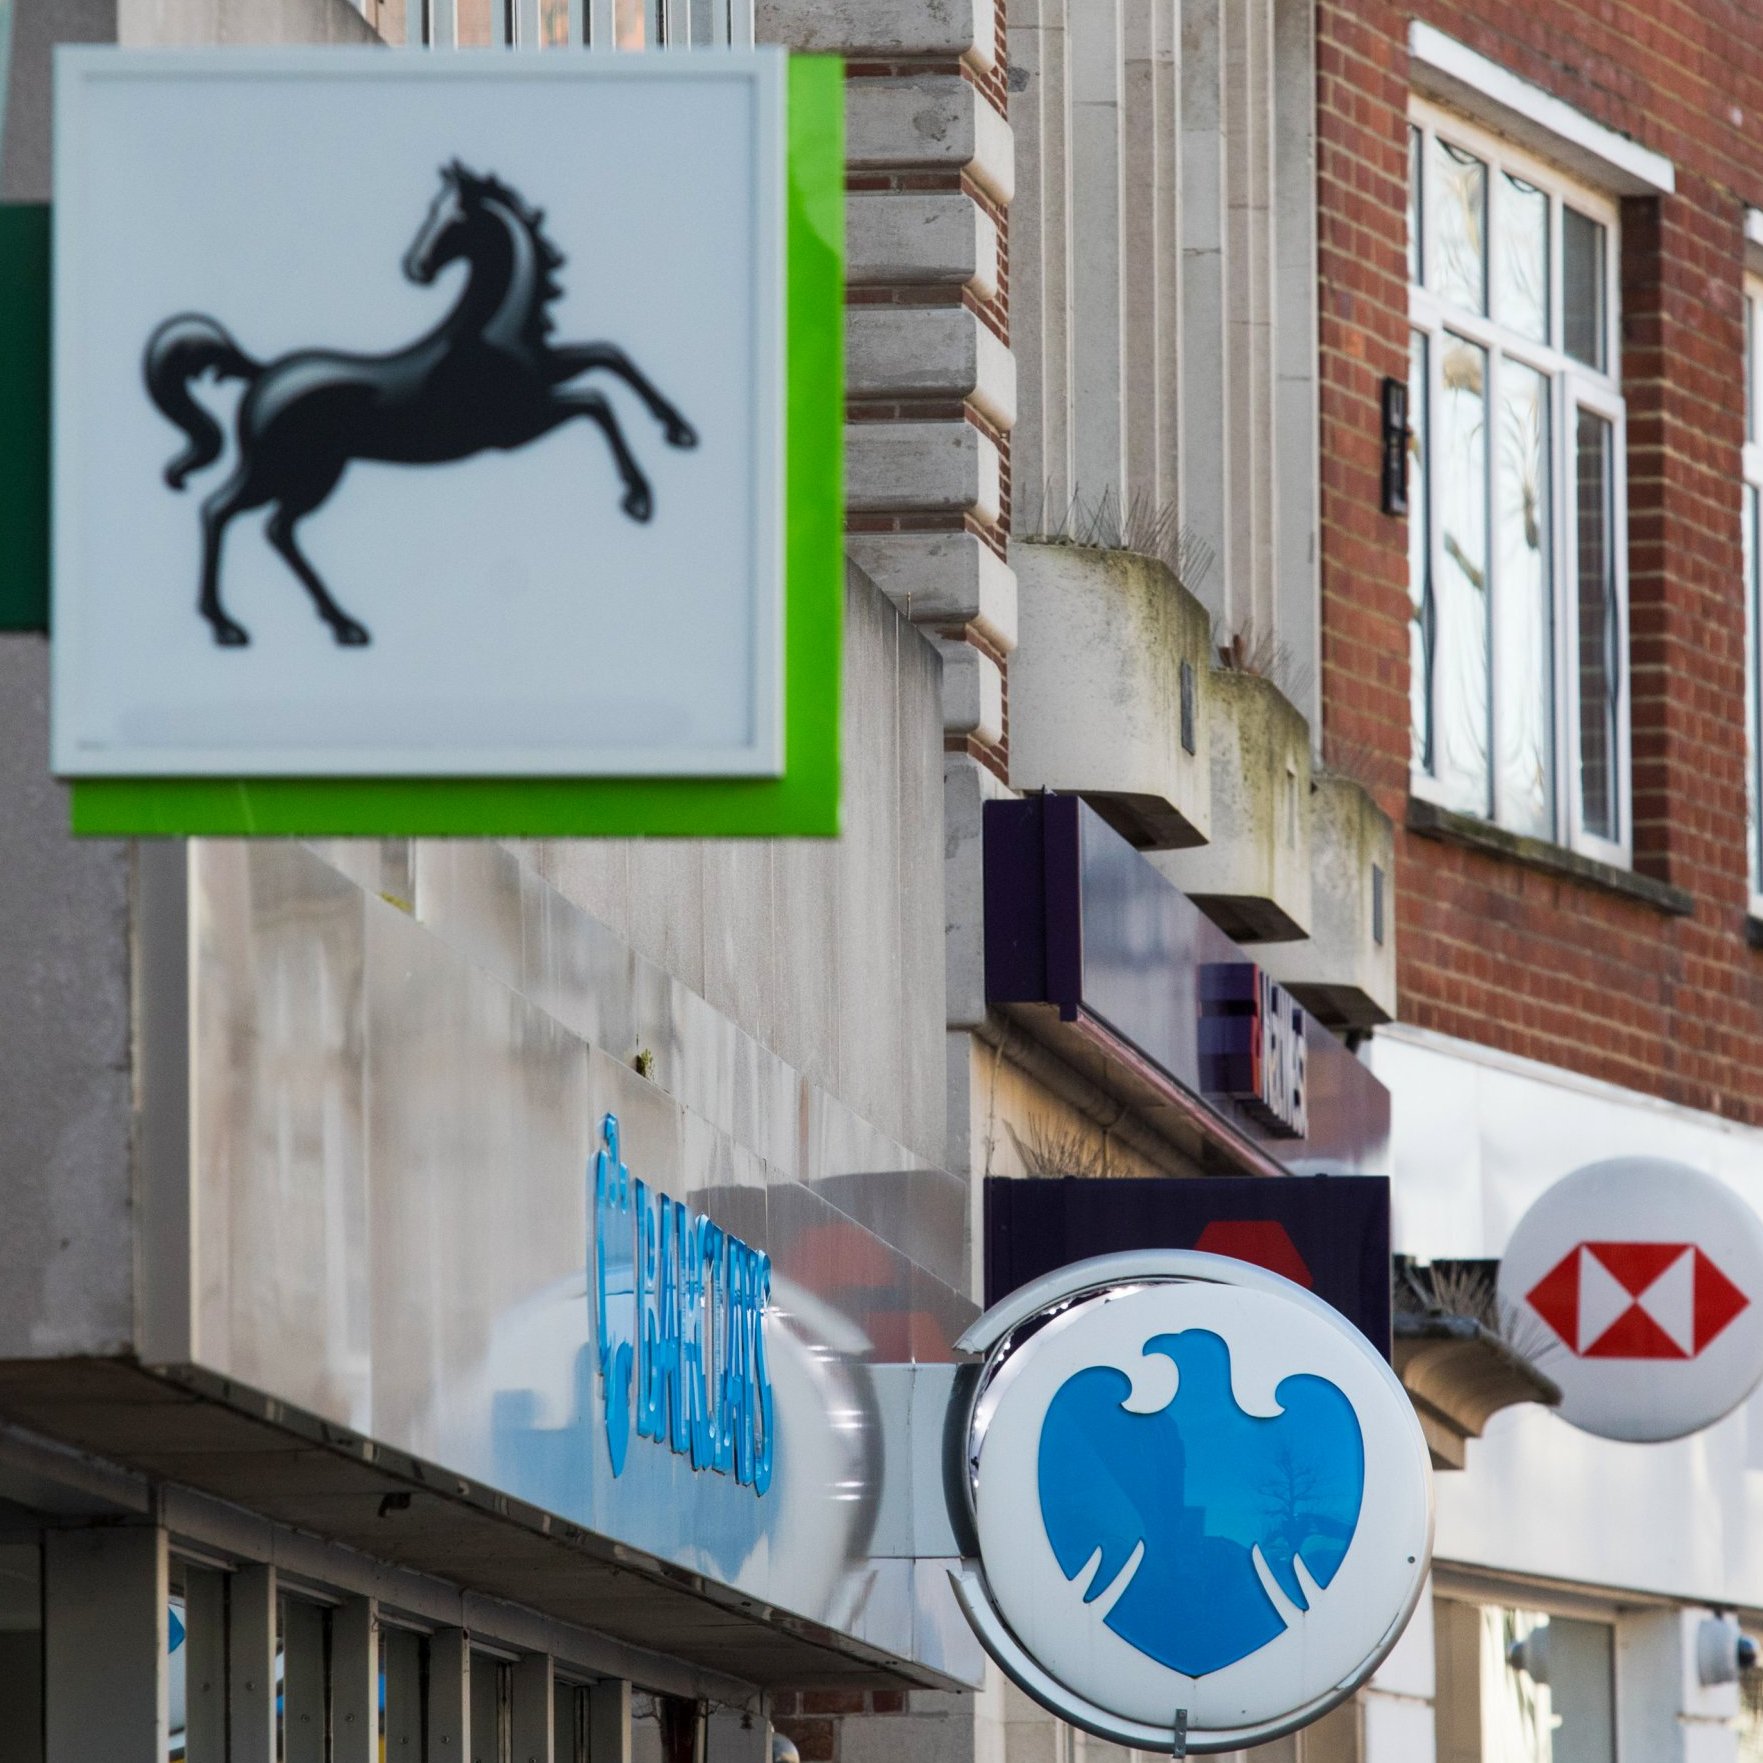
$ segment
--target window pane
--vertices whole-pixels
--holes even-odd
[[[616,0],[614,24],[616,46],[622,49],[645,48],[648,39],[647,16],[652,0]]]
[[[1431,575],[1428,461],[1428,337],[1422,332],[1411,333],[1409,388],[1409,504],[1408,523],[1411,611],[1410,632],[1410,666],[1412,765],[1429,774],[1434,766],[1432,719],[1432,682],[1436,612]]]
[[[1487,543],[1488,516],[1486,406],[1487,355],[1480,347],[1448,334],[1441,338],[1440,404],[1434,436],[1434,495],[1440,535],[1438,568],[1434,588],[1436,602],[1434,771],[1451,806],[1484,816],[1490,811]]]
[[[1549,1690],[1556,1726],[1552,1736],[1552,1763],[1613,1763],[1616,1755],[1614,1723],[1613,1629],[1609,1624],[1555,1616],[1549,1619],[1547,1645]]]
[[[1564,348],[1571,357],[1602,372],[1606,368],[1605,246],[1606,228],[1569,207],[1563,207],[1563,294]]]
[[[1580,772],[1583,824],[1588,833],[1613,840],[1619,837],[1617,810],[1617,624],[1612,537],[1612,440],[1610,423],[1583,409],[1577,416],[1577,591]]]
[[[1443,1763],[1615,1763],[1613,1627],[1607,1623],[1548,1616],[1540,1612],[1439,1599],[1435,1603],[1436,1751]]]
[[[1422,242],[1423,238],[1422,161],[1423,134],[1419,128],[1410,125],[1409,134],[1408,247],[1408,276],[1411,283],[1421,283],[1424,279]]]
[[[1430,253],[1430,285],[1442,299],[1482,315],[1486,310],[1486,246],[1487,166],[1479,158],[1434,137],[1427,218]]]
[[[545,47],[569,44],[569,0],[541,0],[540,30],[541,42]]]
[[[1501,821],[1517,830],[1543,837],[1554,835],[1551,516],[1549,380],[1542,374],[1503,359],[1500,374],[1496,504],[1496,624],[1499,792]]]
[[[1510,1663],[1514,1643],[1530,1641],[1548,1628],[1548,1618],[1539,1613],[1499,1607],[1483,1607],[1479,1610],[1481,1631],[1480,1663],[1481,1675],[1482,1757],[1493,1763],[1552,1763],[1551,1742],[1556,1723],[1551,1684]],[[1553,1678],[1545,1669],[1543,1679]]]
[[[1542,190],[1509,174],[1503,174],[1498,214],[1499,238],[1496,316],[1517,333],[1536,341],[1548,341],[1549,199]]]
[[[505,4],[505,0],[457,0],[456,25],[458,45],[464,47],[490,46],[497,41],[495,7]]]

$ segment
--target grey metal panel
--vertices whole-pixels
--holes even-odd
[[[591,1763],[632,1763],[632,1704],[631,1685],[628,1680],[604,1679],[592,1685],[589,1692],[589,1732],[588,1752]]]
[[[511,1747],[513,1763],[552,1763],[556,1752],[554,1676],[552,1659],[546,1654],[527,1654],[514,1663],[511,1675]]]
[[[277,1680],[276,1675],[278,1585],[275,1567],[255,1563],[234,1571],[228,1589],[228,1666],[227,1681],[231,1747],[228,1763],[276,1763]]]
[[[383,1754],[385,1763],[426,1763],[423,1742],[425,1714],[423,1693],[425,1640],[413,1631],[386,1625],[381,1630],[382,1665],[384,1682],[383,1707]],[[437,1758],[453,1763],[458,1753],[444,1750],[436,1752]]]
[[[165,1763],[169,1738],[166,1677],[169,1583],[166,1532],[152,1526],[46,1531],[43,1546],[45,1763]]]
[[[379,1763],[379,1643],[377,1605],[371,1598],[346,1598],[331,1614],[331,1640],[329,1662],[331,1733],[330,1763]]]
[[[328,1614],[321,1606],[290,1596],[282,1601],[281,1622],[283,1669],[281,1756],[285,1763],[328,1763],[326,1738],[327,1708],[325,1676]]]
[[[948,1411],[956,1390],[957,1365],[889,1364],[869,1368],[885,1452],[884,1473],[871,1547],[871,1555],[906,1558],[958,1558],[963,1552],[955,1534],[944,1492],[943,1451]]]
[[[227,1744],[227,1646],[226,1619],[227,1585],[224,1573],[191,1565],[184,1568],[185,1763],[229,1763]]]
[[[468,1751],[470,1729],[471,1659],[468,1635],[462,1628],[450,1627],[435,1630],[428,1639],[428,1707],[429,1763],[461,1763]]]

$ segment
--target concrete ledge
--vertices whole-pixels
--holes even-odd
[[[915,623],[946,627],[972,624],[1000,651],[1009,655],[1017,644],[1017,586],[1014,571],[974,534],[942,533],[849,534],[846,551],[851,561]]]
[[[1164,849],[1202,843],[1213,827],[1209,741],[1210,623],[1208,613],[1159,561],[1130,553],[1051,543],[1017,542],[1010,551],[1019,586],[1020,642],[1011,664],[1011,785],[1020,791],[1053,790],[1079,794],[1124,837],[1143,848]],[[1192,715],[1183,742],[1184,678]]]
[[[1014,194],[1014,147],[1010,127],[970,82],[955,75],[926,75],[911,79],[864,79],[851,82],[847,89],[847,160],[852,171],[875,171],[906,168],[964,170],[993,197],[1007,206]]]
[[[986,436],[965,420],[941,422],[858,422],[845,426],[847,504],[851,511],[865,513],[970,513],[985,524],[997,521],[1000,512],[1001,472],[998,450]]]
[[[1397,1003],[1394,896],[1394,827],[1363,785],[1335,772],[1315,776],[1309,803],[1313,917],[1308,940],[1268,945],[1261,958],[1268,971],[1322,1021],[1337,1029],[1367,1029],[1394,1019]]]
[[[1493,824],[1440,807],[1421,798],[1410,797],[1405,822],[1409,832],[1508,859],[1544,873],[1579,882],[1650,907],[1666,916],[1689,917],[1695,913],[1695,897],[1684,889],[1585,856],[1549,842],[1510,832]]]
[[[960,193],[917,194],[888,192],[853,194],[847,205],[848,280],[852,286],[949,285],[971,288],[980,299],[990,299],[997,291],[998,238],[994,222],[974,200]]]
[[[1308,722],[1270,680],[1249,672],[1219,668],[1210,675],[1212,843],[1202,849],[1161,854],[1152,861],[1231,937],[1238,942],[1289,942],[1309,936],[1313,924],[1313,892],[1311,862],[1312,756]]]
[[[985,0],[757,0],[754,14],[757,40],[783,44],[797,51],[870,56],[883,59],[961,57],[983,72],[995,64],[991,5]]]
[[[1010,430],[1017,418],[1015,357],[982,320],[965,306],[920,308],[855,305],[847,310],[847,394],[858,399],[946,398],[967,400],[999,430]]]
[[[995,662],[969,643],[939,638],[935,643],[942,657],[944,734],[968,735],[986,743],[998,743],[1003,735],[1003,675]]]

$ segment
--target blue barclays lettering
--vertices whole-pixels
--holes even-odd
[[[774,1405],[767,1364],[765,1329],[771,1284],[770,1259],[681,1203],[632,1178],[621,1157],[618,1120],[607,1114],[594,1166],[594,1255],[598,1360],[607,1439],[614,1475],[623,1474],[633,1418],[637,1434],[689,1457],[693,1468],[727,1475],[763,1496],[771,1484],[775,1451]]]

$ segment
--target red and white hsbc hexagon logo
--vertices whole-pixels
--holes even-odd
[[[1585,1242],[1568,1253],[1527,1295],[1529,1305],[1576,1355],[1589,1358],[1682,1360],[1696,1357],[1752,1302],[1701,1249],[1687,1242]]]
[[[1562,1387],[1562,1416],[1587,1431],[1629,1441],[1663,1440],[1695,1432],[1732,1410],[1763,1378],[1763,1220],[1733,1189],[1701,1171],[1660,1158],[1621,1158],[1586,1166],[1549,1189],[1520,1220],[1501,1263],[1500,1296],[1509,1316],[1543,1326],[1552,1350],[1533,1353],[1542,1368]]]

